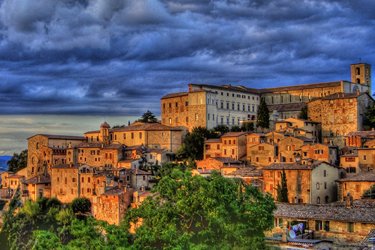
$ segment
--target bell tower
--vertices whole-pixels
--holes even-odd
[[[368,92],[371,92],[371,65],[366,63],[359,63],[355,64],[351,64],[351,82],[356,83],[362,84],[363,85],[367,85],[369,88]]]
[[[105,122],[101,124],[100,127],[99,141],[103,143],[104,144],[108,145],[110,141],[109,142],[110,137],[109,139],[109,133],[110,125],[106,122]]]

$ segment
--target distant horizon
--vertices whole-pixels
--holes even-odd
[[[20,153],[22,150],[27,149],[27,138],[36,134],[50,134],[73,135],[82,135],[87,131],[99,129],[101,123],[107,121],[111,126],[120,125],[127,125],[129,120],[131,122],[140,118],[140,116],[116,116],[110,115],[106,116],[90,115],[81,116],[77,115],[0,115],[0,156],[9,155],[13,155],[13,153]]]

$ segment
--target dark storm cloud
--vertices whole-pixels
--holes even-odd
[[[242,84],[251,87],[260,87],[349,79],[349,64],[360,60],[373,64],[375,37],[373,30],[375,23],[374,2],[370,0],[349,1],[277,0],[272,1],[228,0],[207,1],[197,0],[86,0],[2,0],[0,9],[0,114],[115,114],[138,115],[147,109],[159,114],[159,100],[162,95],[175,91],[185,91],[189,82]]]

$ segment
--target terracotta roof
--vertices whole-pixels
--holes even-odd
[[[188,92],[179,92],[177,93],[171,93],[163,96],[161,99],[165,99],[170,98],[179,97],[188,95]]]
[[[281,104],[267,105],[268,109],[271,111],[275,110],[279,112],[296,111],[301,111],[302,109],[302,108],[306,106],[306,103],[287,103],[285,104]]]
[[[75,147],[78,148],[93,148],[110,149],[118,149],[122,147],[122,145],[120,144],[110,144],[108,145],[100,143],[91,143],[83,142],[85,143],[81,143]]]
[[[40,175],[36,176],[24,181],[25,184],[46,184],[51,183],[51,180],[50,175]]]
[[[295,136],[295,138],[299,139],[305,142],[313,142],[316,140],[302,136]]]
[[[274,163],[270,165],[263,168],[265,170],[284,170],[282,169],[289,170],[311,170],[317,167],[323,163],[325,163],[333,167],[335,167],[335,166],[329,163],[321,161],[314,161],[313,163],[308,165],[304,165],[299,163]]]
[[[266,88],[261,90],[262,93],[271,93],[281,91],[295,90],[299,90],[313,88],[317,88],[334,87],[339,86],[341,85],[341,81],[337,81],[333,82],[315,83],[305,84],[301,84],[289,86],[280,87],[270,88]]]
[[[248,177],[261,177],[262,175],[262,171],[258,170],[253,167],[241,167],[243,168],[239,168],[235,171],[227,174],[225,174],[225,176],[229,176]]]
[[[342,202],[321,205],[307,204],[299,204],[277,203],[277,208],[274,212],[274,217],[291,218],[300,219],[323,220],[351,222],[371,223],[371,224],[375,223],[375,200],[355,200],[352,207],[346,207],[344,203]]]
[[[243,93],[252,94],[260,94],[260,90],[258,89],[250,88],[243,86],[234,86],[230,84],[220,85],[202,84],[200,84],[190,83],[189,86],[193,86],[201,88],[208,88],[221,90],[226,91],[231,91]]]
[[[44,136],[48,138],[49,139],[55,139],[72,140],[85,140],[86,138],[81,136],[77,136],[63,135],[59,135],[43,134],[38,134],[34,135],[26,139],[29,139],[36,136]]]
[[[18,179],[26,177],[22,175],[12,174],[13,175],[9,175],[8,178],[13,178]]]
[[[358,157],[358,153],[356,152],[352,153],[350,153],[341,155],[340,157]]]
[[[375,130],[371,130],[373,131],[357,131],[351,132],[346,135],[346,137],[353,136],[368,137],[375,137]]]
[[[221,139],[220,138],[217,138],[213,139],[209,139],[205,140],[205,143],[220,143],[221,141]]]
[[[336,181],[341,182],[374,182],[375,184],[375,172],[371,171],[372,172],[362,172],[358,174],[351,176],[338,180]]]
[[[250,136],[259,137],[266,136],[266,134],[262,133],[248,133],[247,136],[250,137]]]
[[[242,162],[229,157],[214,157],[216,158],[211,158],[226,164],[241,164]]]
[[[178,131],[182,130],[182,128],[176,127],[172,127],[160,124],[161,123],[142,123],[144,124],[140,124],[132,125],[120,128],[112,129],[112,132],[134,131],[172,131],[170,130]]]
[[[221,136],[222,137],[237,137],[242,135],[246,135],[248,133],[246,132],[228,132]]]
[[[78,169],[79,166],[78,165],[64,164],[59,164],[61,165],[56,165],[52,166],[52,168],[61,169]]]
[[[364,93],[336,93],[328,96],[317,98],[311,101],[312,102],[322,100],[329,100],[346,99],[351,99],[356,98],[363,95],[368,95],[372,100],[372,97],[366,92]]]
[[[106,190],[102,195],[120,195],[124,193],[124,189],[120,188],[117,186],[115,187],[113,187]]]

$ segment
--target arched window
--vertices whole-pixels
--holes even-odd
[[[360,79],[358,77],[356,80],[356,83],[360,84]]]
[[[39,143],[36,143],[36,149],[39,149]]]
[[[317,204],[320,204],[320,197],[317,197]]]
[[[329,196],[325,196],[325,203],[329,203]]]
[[[356,75],[360,75],[360,68],[358,66],[356,69]]]

